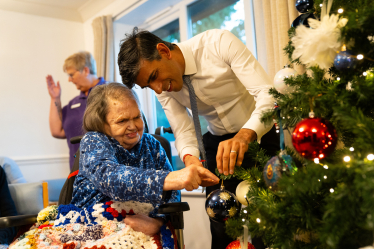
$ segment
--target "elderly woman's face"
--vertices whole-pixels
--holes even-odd
[[[118,141],[121,145],[123,147],[128,150],[134,147],[140,140],[143,134],[144,126],[142,116],[137,104],[135,100],[127,99],[122,101],[109,99],[109,111],[106,118],[107,123],[106,127],[106,133]]]

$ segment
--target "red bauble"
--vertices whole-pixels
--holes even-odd
[[[228,249],[241,249],[240,241],[238,240],[232,242],[225,248]],[[248,249],[256,249],[252,244],[248,242]]]
[[[295,149],[304,157],[308,159],[312,159],[317,158],[322,159],[330,155],[334,151],[337,141],[337,137],[335,129],[332,124],[328,121],[322,118],[307,118],[298,123],[295,128],[292,135],[292,142]]]

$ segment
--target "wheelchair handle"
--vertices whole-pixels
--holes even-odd
[[[159,126],[161,127],[157,127],[155,131],[156,136],[157,135],[159,135],[163,136],[165,134],[163,133],[168,133],[173,134],[173,132],[171,128],[172,127],[165,128],[167,127]]]
[[[79,135],[81,136],[76,136],[71,138],[70,141],[71,144],[76,144],[80,143],[80,142],[83,137],[83,135]]]

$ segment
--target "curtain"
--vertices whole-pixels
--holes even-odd
[[[288,31],[293,21],[297,18],[299,14],[295,7],[295,0],[253,0],[253,4],[255,15],[256,38],[257,50],[259,57],[259,61],[264,68],[272,80],[276,73],[289,63],[288,57],[282,49],[287,45],[289,40],[288,35]],[[287,147],[293,148],[292,144],[291,133],[294,129],[290,126],[288,130],[284,130],[285,143]],[[293,68],[300,74],[304,73],[306,69],[302,66],[293,64]]]
[[[113,25],[112,16],[108,15],[109,16],[101,16],[94,19],[92,23],[93,30],[94,36],[94,57],[96,61],[97,67],[97,76],[102,77],[107,81],[111,82],[114,81],[115,59],[114,50]]]
[[[288,31],[292,23],[299,14],[295,7],[295,0],[254,0],[254,11],[262,14],[256,14],[256,35],[258,30],[257,23],[262,22],[263,31],[264,35],[262,36],[265,41],[266,58],[266,66],[269,77],[274,78],[275,74],[287,64],[289,64],[289,61],[283,49],[287,44],[289,40],[288,35]],[[296,70],[301,73],[305,72],[303,68],[299,66],[293,65]],[[257,41],[258,45],[261,41]]]

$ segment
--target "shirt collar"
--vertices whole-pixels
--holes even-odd
[[[87,97],[84,92],[81,91],[79,95],[78,94],[79,99],[86,99]]]
[[[90,93],[92,89],[96,86],[105,84],[106,82],[104,78],[102,77],[97,78],[99,79],[99,82],[94,86],[89,89],[88,94]],[[83,99],[87,98],[87,97],[84,92],[81,91],[80,95],[79,96],[80,99]]]
[[[176,45],[179,47],[183,55],[185,62],[185,70],[184,75],[192,75],[197,73],[197,69],[196,65],[191,49],[187,46],[182,43],[178,43],[174,45]]]

